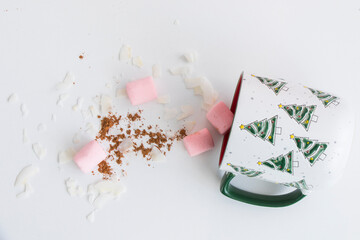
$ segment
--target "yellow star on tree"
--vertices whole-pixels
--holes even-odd
[[[268,139],[271,139],[273,137],[269,136]]]
[[[258,165],[262,165],[262,162],[258,161],[257,163]]]
[[[228,163],[226,164],[229,166],[232,164]]]
[[[293,139],[295,137],[292,133],[292,135],[290,135],[290,138]]]
[[[305,122],[306,124],[310,122],[308,121],[307,119]]]
[[[279,104],[278,107],[281,108],[284,106],[281,104]]]
[[[241,124],[240,129],[244,129],[245,127],[246,126],[242,125]]]

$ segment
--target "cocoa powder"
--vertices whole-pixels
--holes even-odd
[[[98,171],[103,174],[103,179],[105,179],[105,180],[109,178],[113,173],[113,171],[109,164],[105,161],[107,160],[104,160],[98,164]]]
[[[101,121],[101,128],[97,137],[97,139],[104,140],[110,129],[111,128],[115,125],[118,124],[121,118],[121,116],[117,117],[114,115],[110,114],[108,117],[104,117]]]
[[[138,114],[142,112],[142,110],[139,110],[139,113],[132,114],[128,113],[127,116],[128,119],[133,122],[136,121],[141,120],[141,116]]]
[[[121,115],[118,116],[112,113],[110,113],[101,119],[101,128],[98,133],[96,139],[109,143],[108,153],[110,157],[103,161],[98,166],[98,172],[102,174],[104,179],[107,179],[115,173],[109,164],[112,158],[121,168],[123,165],[126,153],[118,150],[119,146],[126,138],[130,139],[133,143],[132,151],[137,155],[140,153],[142,157],[148,161],[151,160],[151,155],[152,147],[157,147],[166,156],[166,151],[170,151],[175,141],[179,141],[187,135],[185,128],[179,130],[171,137],[169,137],[165,134],[163,129],[159,129],[159,125],[149,125],[145,127],[143,122],[141,122],[143,119],[141,115],[142,110],[139,110],[135,113],[127,113],[126,118],[123,119]],[[110,136],[109,132],[112,128],[117,129],[121,133]],[[125,170],[121,169],[121,174],[125,176],[126,174]],[[141,124],[133,127],[132,125],[140,121]],[[128,161],[125,165],[129,165]],[[143,144],[149,145],[147,147]],[[124,128],[128,128],[125,131]]]

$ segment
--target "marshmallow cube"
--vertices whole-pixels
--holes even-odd
[[[92,171],[97,165],[107,157],[107,153],[105,152],[101,146],[97,141],[93,140],[84,146],[74,157],[74,161],[83,172],[88,173]]]
[[[198,155],[211,149],[214,147],[214,143],[211,135],[208,129],[206,128],[205,128],[195,133],[185,137],[183,140],[185,147],[191,157]]]
[[[221,101],[210,109],[206,116],[208,120],[217,130],[220,134],[224,134],[228,132],[231,128],[234,116],[234,115],[225,104],[225,103]]]
[[[126,88],[127,94],[129,98],[132,105],[137,105],[145,103],[155,99],[157,99],[157,94],[153,80],[154,79],[150,76],[145,78],[137,80],[127,83]]]

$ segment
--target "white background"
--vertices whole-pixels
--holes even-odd
[[[195,66],[195,75],[206,75],[219,92],[220,99],[230,105],[234,88],[241,71],[254,72],[260,75],[270,75],[303,82],[307,85],[348,96],[354,102],[354,111],[359,111],[358,94],[360,87],[359,33],[360,5],[358,1],[176,1],[109,1],[81,0],[48,1],[2,0],[0,4],[0,107],[1,111],[0,174],[0,239],[237,239],[360,239],[358,223],[360,215],[358,173],[360,166],[358,154],[359,136],[355,133],[355,143],[344,178],[332,188],[314,193],[295,205],[280,209],[264,208],[243,204],[220,195],[217,168],[221,137],[206,123],[204,112],[199,111],[191,118],[197,121],[196,131],[206,126],[212,131],[216,145],[212,151],[195,158],[189,158],[181,143],[176,145],[164,164],[148,167],[140,158],[130,164],[127,177],[122,180],[129,190],[117,201],[111,202],[97,214],[95,223],[91,224],[84,217],[92,210],[85,198],[71,198],[66,192],[64,181],[69,175],[79,180],[83,186],[96,181],[100,177],[81,174],[72,163],[59,170],[57,162],[57,152],[71,145],[72,136],[86,124],[80,114],[72,111],[71,107],[79,96],[83,96],[87,107],[94,95],[104,93],[113,94],[115,90],[106,88],[104,84],[113,82],[113,77],[123,73],[122,86],[129,80],[150,74],[152,64],[159,63],[163,66],[163,78],[155,81],[160,94],[169,93],[172,98],[171,107],[189,103],[199,108],[200,100],[184,87],[181,79],[170,76],[166,70],[175,65],[184,65],[181,54],[194,48],[199,54],[199,59]],[[36,192],[28,199],[17,200],[13,184],[17,173],[30,162],[40,167],[41,173],[31,181]],[[56,106],[58,94],[55,90],[56,83],[62,80],[67,71],[73,71],[76,77],[76,84],[71,91],[71,97],[63,109]],[[118,52],[123,43],[131,44],[135,56],[141,55],[145,64],[142,71],[118,61]],[[36,159],[29,144],[23,146],[21,133],[24,127],[28,128],[31,142],[40,142],[48,148],[47,157],[41,161]],[[17,91],[21,101],[28,105],[31,114],[25,119],[20,116],[19,103],[11,105],[6,102],[8,95]],[[142,106],[150,122],[163,113],[161,107],[154,102]],[[115,102],[122,111],[133,110],[126,98]],[[39,134],[35,127],[41,122],[46,123],[49,130]],[[174,121],[162,125],[176,128],[181,124]],[[56,113],[58,119],[56,123],[50,121],[51,113]],[[82,52],[86,57],[82,60],[77,59]],[[172,24],[176,18],[180,25]]]

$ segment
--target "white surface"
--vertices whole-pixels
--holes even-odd
[[[0,239],[185,239],[360,239],[358,223],[360,215],[358,174],[360,165],[356,147],[353,151],[344,178],[333,188],[315,193],[297,204],[288,208],[276,209],[251,206],[228,199],[220,194],[217,167],[221,137],[212,129],[216,146],[214,150],[195,158],[190,159],[180,143],[167,157],[167,161],[152,168],[146,166],[142,160],[131,162],[127,176],[123,181],[128,190],[118,201],[111,202],[96,214],[96,221],[92,224],[85,219],[92,209],[85,199],[71,198],[66,192],[64,180],[73,176],[83,185],[95,182],[98,177],[82,175],[72,164],[58,169],[57,151],[71,147],[73,134],[86,126],[80,113],[70,110],[78,97],[84,97],[86,107],[96,94],[115,94],[115,89],[107,89],[105,85],[113,82],[113,77],[123,73],[124,77],[119,86],[124,86],[126,81],[151,74],[152,65],[159,62],[163,69],[163,77],[155,81],[160,95],[170,94],[172,98],[171,106],[177,107],[186,104],[200,105],[200,100],[184,87],[183,80],[169,75],[166,69],[183,64],[182,54],[190,50],[197,50],[199,57],[194,69],[197,74],[207,76],[218,90],[220,98],[229,105],[241,70],[292,79],[315,87],[327,85],[327,91],[335,91],[352,99],[358,112],[358,92],[360,85],[359,34],[360,6],[358,1],[180,1],[171,4],[167,1],[115,1],[20,1],[2,0],[0,6],[0,79],[1,113],[0,184],[1,188],[0,207]],[[35,162],[42,172],[31,180],[35,193],[29,199],[18,200],[13,186],[17,173],[25,166]],[[55,105],[59,94],[55,88],[69,70],[76,75],[76,84],[70,91],[70,97],[61,108]],[[118,62],[118,55],[122,44],[129,44],[133,49],[133,55],[142,57],[145,66],[141,69]],[[30,143],[41,142],[49,152],[43,160],[38,160],[31,150],[31,144],[22,145],[22,128],[28,128]],[[195,130],[207,124],[202,111],[193,116],[197,123]],[[162,112],[160,104],[151,103],[142,107],[158,115]],[[19,94],[19,103],[9,105],[6,100],[13,91]],[[21,116],[20,103],[25,103],[30,110],[26,119]],[[123,98],[114,103],[127,109],[131,107],[127,99]],[[36,126],[42,122],[48,125],[46,133],[37,133]],[[56,114],[57,122],[51,121],[52,112]],[[84,60],[77,59],[83,52]],[[355,143],[359,147],[359,135]]]

